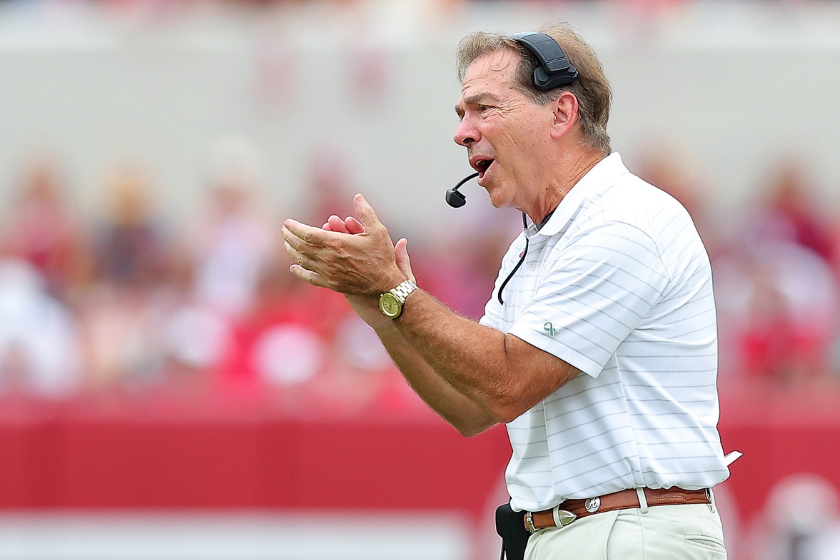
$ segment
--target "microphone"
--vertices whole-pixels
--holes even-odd
[[[468,181],[478,176],[478,171],[468,176],[462,180],[454,187],[446,191],[445,200],[452,208],[460,208],[466,204],[466,196],[457,190]]]

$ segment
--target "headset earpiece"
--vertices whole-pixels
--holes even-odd
[[[535,88],[541,91],[547,91],[573,82],[578,76],[578,71],[571,63],[563,50],[554,38],[546,34],[535,32],[525,32],[511,35],[510,38],[522,44],[535,55],[540,64],[535,69],[533,75],[533,83]]]

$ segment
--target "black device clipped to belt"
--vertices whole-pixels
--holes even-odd
[[[514,511],[508,503],[499,506],[496,510],[496,529],[503,541],[500,560],[524,560],[526,546],[531,533],[525,528],[524,521],[525,512],[521,511]]]

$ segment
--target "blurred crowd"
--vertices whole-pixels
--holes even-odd
[[[110,174],[101,212],[94,218],[75,210],[60,163],[43,157],[25,164],[0,222],[0,397],[42,400],[66,399],[86,395],[226,400],[245,403],[266,402],[294,414],[357,413],[372,408],[411,412],[424,408],[400,377],[373,332],[357,318],[341,295],[315,288],[291,276],[279,229],[282,221],[262,204],[253,155],[246,142],[220,143],[199,219],[168,224],[155,205],[150,168],[135,164],[121,166]],[[689,173],[680,158],[663,152],[639,159],[637,173],[680,199],[693,215],[712,258],[719,319],[721,388],[745,382],[749,384],[835,386],[840,368],[837,307],[840,280],[840,222],[814,194],[810,169],[792,160],[781,164],[762,180],[762,196],[732,224],[712,221],[697,174]],[[480,317],[506,247],[517,231],[506,222],[490,220],[467,227],[456,243],[441,241],[408,245],[419,284],[455,310],[475,319]],[[313,162],[306,191],[312,198],[296,217],[314,224],[322,224],[330,214],[351,215],[351,195],[344,172]]]
[[[280,231],[282,219],[268,210],[259,183],[256,150],[242,139],[226,139],[217,145],[198,219],[169,224],[155,206],[151,168],[134,163],[117,166],[109,176],[102,200],[103,211],[90,218],[75,210],[59,162],[40,157],[25,165],[0,225],[0,398],[51,400],[83,396],[206,399],[249,403],[262,401],[296,414],[354,413],[372,408],[400,411],[424,409],[405,384],[375,335],[352,311],[342,295],[313,287],[291,275]],[[491,291],[499,260],[513,234],[500,231],[501,238],[487,231],[453,247],[412,247],[412,259],[419,281],[446,302],[474,319],[481,316],[485,295]],[[306,190],[312,198],[295,218],[320,226],[330,214],[352,215],[352,192],[346,183],[351,173],[341,169],[341,154],[334,154],[328,166],[313,159]]]

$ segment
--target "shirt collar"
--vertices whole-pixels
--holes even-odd
[[[552,236],[560,232],[573,217],[584,200],[598,195],[614,185],[614,178],[629,172],[624,165],[618,152],[614,152],[600,161],[577,182],[561,201],[545,225],[539,231],[533,224],[525,231],[528,238],[536,236]]]

